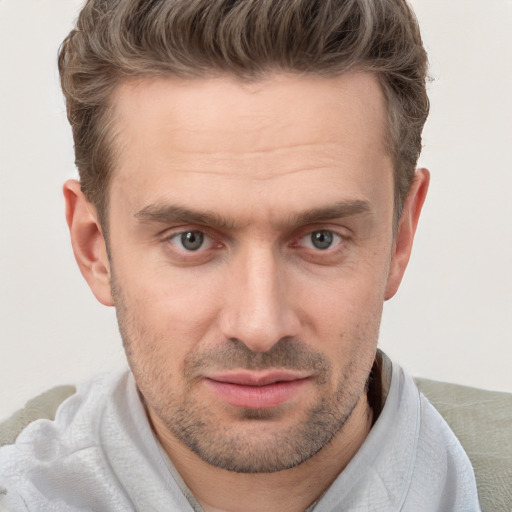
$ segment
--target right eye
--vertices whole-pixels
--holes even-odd
[[[168,239],[174,246],[183,251],[188,252],[196,252],[206,250],[212,247],[213,241],[207,234],[202,231],[196,230],[192,230],[188,231],[184,231],[173,235]]]

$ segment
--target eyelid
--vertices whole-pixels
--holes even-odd
[[[338,225],[328,224],[315,224],[313,225],[303,226],[296,231],[292,238],[295,242],[300,240],[306,236],[310,235],[315,232],[324,231],[332,233],[340,237],[345,241],[351,240],[353,234],[352,230],[347,227]]]

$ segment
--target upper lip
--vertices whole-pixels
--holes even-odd
[[[238,370],[229,372],[207,375],[206,378],[214,381],[239,385],[256,386],[263,386],[273,384],[279,382],[288,382],[308,378],[310,374],[302,372],[281,370],[259,371]]]

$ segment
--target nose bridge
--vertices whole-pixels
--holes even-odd
[[[238,254],[234,263],[223,312],[222,326],[224,337],[241,340],[247,347],[254,351],[267,351],[282,338],[297,335],[298,321],[292,309],[289,285],[286,275],[283,271],[279,257],[272,248],[255,241],[251,246],[246,248]]]

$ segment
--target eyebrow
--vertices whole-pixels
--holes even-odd
[[[146,206],[135,214],[135,217],[142,222],[153,222],[171,224],[179,222],[185,224],[198,224],[226,229],[235,227],[233,222],[213,212],[193,210],[185,207],[174,205],[160,205],[156,204]]]
[[[156,204],[146,206],[134,215],[140,221],[146,223],[159,223],[172,224],[176,223],[205,225],[222,229],[235,229],[241,226],[215,212],[195,210],[177,205]],[[371,213],[371,208],[368,202],[363,200],[343,200],[330,205],[300,212],[280,224],[295,226],[349,217]]]
[[[372,211],[369,202],[362,200],[343,200],[331,205],[310,210],[298,213],[293,220],[298,225],[325,221],[355,216],[357,215],[368,214]]]

